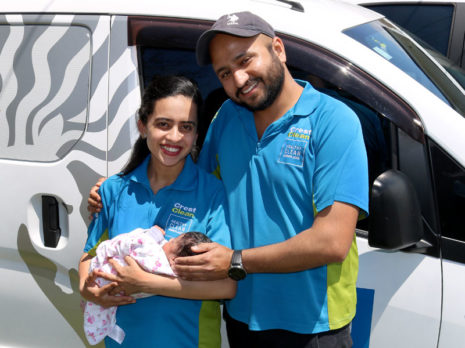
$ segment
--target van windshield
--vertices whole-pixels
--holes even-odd
[[[344,33],[377,53],[413,78],[465,117],[465,93],[456,80],[453,79],[440,68],[437,63],[430,58],[423,50],[419,48],[417,43],[400,31],[387,20],[381,19],[381,20],[368,23],[352,28],[345,30]]]

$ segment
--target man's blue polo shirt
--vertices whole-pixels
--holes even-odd
[[[88,238],[84,251],[91,252],[98,242],[138,228],[148,228],[156,224],[165,229],[167,240],[185,232],[192,231],[203,232],[214,241],[230,247],[230,232],[225,222],[224,209],[225,198],[223,186],[219,180],[196,166],[189,156],[186,160],[183,170],[173,184],[163,188],[154,195],[147,176],[148,156],[144,162],[132,172],[123,177],[116,175],[109,178],[102,185],[99,192],[102,198],[103,209],[93,221],[88,230]],[[127,333],[123,342],[124,347],[217,347],[221,346],[219,302],[213,301],[186,300],[161,296],[153,296],[142,299],[138,299],[136,303],[119,307],[117,311],[117,324]],[[105,338],[106,347],[122,347],[110,338]]]
[[[337,201],[349,203],[368,212],[368,179],[366,154],[360,124],[356,115],[344,104],[315,90],[309,83],[299,82],[305,87],[299,100],[287,113],[268,127],[260,140],[257,136],[253,113],[229,100],[225,102],[212,122],[202,150],[199,165],[221,177],[225,188],[228,202],[232,245],[234,249],[252,248],[284,241],[312,226],[315,214]],[[283,329],[299,333],[314,333],[339,328],[349,323],[355,315],[358,256],[355,239],[344,263],[332,264],[300,272],[280,274],[252,274],[239,283],[236,297],[227,303],[228,312],[233,318],[248,324],[251,330]]]

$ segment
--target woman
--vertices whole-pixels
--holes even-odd
[[[204,282],[192,282],[156,275],[143,271],[134,260],[127,258],[129,266],[124,268],[114,264],[119,275],[97,274],[115,282],[101,288],[97,287],[88,274],[90,260],[99,241],[139,228],[148,228],[156,224],[165,229],[167,240],[187,231],[201,231],[216,242],[229,246],[230,238],[224,215],[224,194],[221,182],[195,165],[189,155],[194,147],[197,138],[198,110],[201,103],[200,93],[196,85],[185,77],[166,76],[155,78],[145,91],[139,113],[138,128],[141,135],[134,146],[130,161],[119,175],[112,176],[101,185],[99,193],[102,199],[102,210],[89,226],[88,239],[79,265],[80,291],[84,298],[105,307],[120,305],[117,312],[117,322],[126,334],[122,346],[129,347],[193,347],[197,346],[220,347],[219,328],[220,324],[219,305],[216,301],[199,301],[203,299],[218,299],[235,297],[236,283],[228,279]],[[126,295],[137,292],[144,292],[159,295],[137,300],[129,296],[112,296],[121,291]],[[105,341],[106,347],[121,347],[114,341],[106,337]]]

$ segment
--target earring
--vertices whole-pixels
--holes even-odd
[[[194,145],[191,150],[190,154],[194,162],[197,162],[198,157],[199,153],[199,146],[198,146],[194,144]]]

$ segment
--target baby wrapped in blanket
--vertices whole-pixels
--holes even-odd
[[[155,226],[149,229],[136,229],[128,233],[121,234],[112,239],[100,243],[96,250],[96,256],[90,261],[89,274],[95,269],[107,273],[117,274],[112,265],[108,262],[111,257],[123,266],[128,266],[123,257],[130,256],[147,272],[176,277],[170,266],[169,259],[179,256],[187,256],[195,254],[190,249],[195,244],[212,241],[204,234],[199,232],[187,232],[168,241],[164,237],[163,231]],[[121,344],[124,339],[124,332],[116,323],[116,314],[117,306],[106,308],[88,301],[85,306],[84,313],[84,328],[85,334],[90,344],[94,345],[100,342],[107,336]],[[95,280],[96,284],[101,287],[111,282],[100,277]],[[135,298],[141,298],[153,295],[140,293],[131,295]]]

